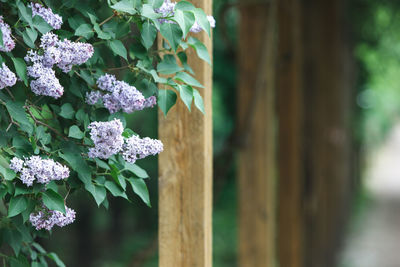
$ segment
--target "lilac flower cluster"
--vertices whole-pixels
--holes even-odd
[[[166,23],[176,23],[171,20],[165,19],[166,17],[173,16],[174,14],[174,10],[176,3],[177,2],[171,2],[171,0],[165,0],[160,8],[155,10],[155,12],[162,15],[162,18],[158,19],[161,24]],[[191,26],[190,32],[197,33],[202,31],[204,29],[198,24],[196,20],[195,22],[192,27]],[[211,28],[215,28],[216,21],[215,20],[213,16],[209,15],[207,18],[210,24]]]
[[[105,122],[93,122],[87,127],[91,130],[90,135],[96,147],[89,149],[89,157],[93,158],[96,157],[106,159],[115,154],[121,153],[124,159],[129,162],[134,163],[137,159],[141,159],[150,155],[156,155],[163,151],[163,146],[162,142],[156,139],[152,139],[147,137],[142,139],[138,136],[134,136],[125,139],[122,137],[123,127],[121,121],[115,118],[113,121]]]
[[[16,75],[3,63],[1,68],[0,69],[0,90],[6,87],[10,87],[16,84],[17,79]]]
[[[51,159],[43,159],[39,156],[32,156],[28,159],[23,160],[14,156],[10,163],[10,168],[17,173],[20,173],[20,178],[23,183],[28,186],[32,186],[32,185],[35,180],[39,183],[46,184],[53,180],[60,180],[65,179],[69,177],[69,168]]]
[[[114,75],[106,74],[97,79],[97,84],[98,88],[107,92],[108,93],[103,93],[99,91],[94,91],[87,93],[86,98],[86,102],[91,105],[95,104],[101,99],[105,107],[112,113],[122,110],[127,113],[131,113],[135,111],[154,106],[156,103],[156,98],[154,97],[144,98],[143,94],[134,87],[123,81],[118,81]]]
[[[59,211],[51,210],[45,207],[36,213],[31,213],[29,219],[32,225],[38,230],[45,229],[49,231],[55,225],[60,226],[58,227],[63,227],[70,224],[74,222],[76,217],[76,213],[72,208],[65,207],[66,215]]]
[[[55,64],[58,67],[65,73],[70,71],[73,65],[80,65],[87,61],[93,54],[94,50],[92,45],[86,43],[74,42],[67,40],[60,41],[57,35],[50,32],[48,32],[41,37],[41,42],[40,47],[44,50],[43,55],[39,55],[36,51],[29,51],[25,57],[25,62],[33,64],[27,68],[27,74],[36,80],[31,80],[31,90],[37,95],[41,95],[50,96],[57,99],[63,95],[64,90],[58,79],[55,75],[55,71],[52,69]]]
[[[63,22],[62,17],[57,14],[54,14],[50,8],[46,8],[41,5],[38,3],[33,3],[28,5],[32,10],[32,17],[36,16],[37,15],[43,18],[52,28],[56,29],[60,29]]]
[[[197,33],[201,32],[203,29],[198,23],[196,20],[195,22],[192,27],[191,26],[190,32]],[[216,22],[213,16],[209,15],[208,14],[207,18],[210,24],[211,29],[212,28],[215,28]]]
[[[156,155],[163,151],[163,143],[159,140],[146,137],[142,139],[136,135],[126,139],[122,148],[122,153],[121,153],[123,157],[127,162],[134,163],[137,159],[141,159],[146,157],[150,155]]]
[[[3,45],[2,47],[0,44],[0,51],[5,52],[9,52],[14,49],[15,45],[15,43],[13,39],[12,39],[10,26],[4,22],[3,17],[4,16],[0,16],[0,28],[2,33]]]
[[[90,133],[91,138],[94,143],[95,147],[89,149],[88,157],[92,158],[98,157],[99,158],[106,159],[120,151],[122,147],[124,141],[122,135],[123,130],[123,126],[120,120],[116,119],[108,122],[93,122],[87,127],[91,130]]]

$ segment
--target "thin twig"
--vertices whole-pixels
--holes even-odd
[[[43,122],[36,119],[36,118],[32,113],[29,108],[26,108],[27,111],[32,118],[36,124],[39,124],[46,127],[52,131],[58,136],[59,136],[65,140],[68,141],[68,138],[64,136],[58,131],[54,128]]]
[[[15,98],[11,92],[8,88],[9,87],[5,87],[6,90],[12,99],[13,100],[15,100]]]

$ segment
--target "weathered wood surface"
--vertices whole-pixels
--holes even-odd
[[[239,266],[248,267],[274,266],[276,258],[276,219],[275,212],[276,198],[275,151],[275,97],[274,93],[275,81],[276,33],[276,1],[269,1],[265,3],[252,3],[248,4],[244,1],[241,10],[241,16],[239,30],[239,59],[238,120],[239,126],[243,131],[243,145],[239,152],[238,163],[239,223]]]
[[[278,173],[278,255],[280,267],[299,267],[304,266],[304,215],[304,203],[303,199],[304,181],[303,132],[303,63],[301,9],[301,0],[279,0],[278,5],[278,36],[277,87],[278,135],[278,159],[277,163]]]
[[[176,106],[172,108],[166,117],[159,112],[159,137],[164,144],[164,152],[159,155],[159,267],[210,267],[212,263],[212,122],[212,67],[198,58],[195,52],[191,50],[188,55],[188,61],[195,73],[196,79],[206,87],[198,89],[204,100],[205,110],[205,116],[193,106],[192,113],[188,111],[185,105],[179,100]],[[192,4],[203,9],[208,14],[212,14],[212,0],[194,0]],[[203,32],[195,35],[206,45],[211,55],[212,47],[211,39]]]

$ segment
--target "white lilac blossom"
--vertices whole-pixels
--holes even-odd
[[[13,39],[12,39],[10,26],[4,22],[3,17],[4,16],[0,16],[0,28],[2,33],[3,45],[2,47],[0,44],[0,51],[5,52],[9,52],[14,49],[15,45],[15,43]]]
[[[1,68],[0,69],[0,90],[6,87],[10,87],[16,84],[17,79],[16,75],[3,63]]]
[[[104,106],[108,109],[110,113],[114,113],[120,110],[129,113],[149,107],[154,106],[156,101],[155,97],[151,97],[147,99],[144,98],[143,94],[134,87],[123,81],[118,81],[114,75],[106,74],[97,79],[97,84],[98,88],[108,92],[103,94],[99,93],[91,92],[87,94],[86,101],[87,103],[92,105],[96,103],[100,98],[103,102]]]
[[[70,224],[74,222],[76,217],[76,212],[72,209],[65,206],[66,213],[64,215],[61,211],[49,210],[48,208],[44,207],[39,211],[35,213],[31,213],[29,219],[32,225],[38,230],[45,229],[49,231],[56,225],[60,227],[63,227]]]
[[[10,164],[10,168],[17,173],[20,173],[20,178],[23,183],[28,186],[32,186],[33,182],[35,181],[42,184],[46,184],[53,180],[60,180],[65,179],[69,177],[69,168],[51,159],[43,159],[39,156],[32,156],[24,160],[15,157],[11,160]]]
[[[52,28],[56,29],[60,29],[63,22],[62,17],[57,14],[54,14],[50,8],[46,8],[41,5],[38,3],[34,3],[27,5],[32,8],[32,17],[36,16],[37,15],[43,18]]]
[[[174,10],[176,3],[177,2],[171,2],[171,0],[164,0],[164,1],[161,7],[155,10],[155,12],[162,15],[162,18],[158,19],[158,20],[161,24],[166,23],[175,23],[175,22],[169,19],[165,19],[174,15]],[[191,26],[190,32],[196,33],[200,32],[205,29],[203,29],[195,20],[195,22],[192,27]],[[215,24],[216,24],[215,20],[213,16],[209,15],[207,18],[210,24],[210,28],[215,28]]]
[[[118,153],[121,149],[124,141],[122,135],[123,129],[123,125],[119,119],[115,119],[108,122],[92,122],[88,127],[90,130],[90,136],[94,144],[94,147],[89,149],[88,157],[93,158],[97,157],[99,158],[106,159],[113,155]]]
[[[125,139],[125,141],[121,152],[122,156],[127,162],[134,163],[137,159],[141,159],[146,157],[150,155],[154,155],[158,154],[163,151],[163,145],[161,141],[156,139],[152,139],[148,137],[142,139],[139,137],[134,135],[132,137]]]

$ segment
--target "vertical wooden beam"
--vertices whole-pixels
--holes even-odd
[[[239,53],[238,123],[243,133],[243,146],[239,153],[238,187],[239,193],[239,265],[243,267],[270,267],[275,265],[275,228],[276,224],[275,205],[275,100],[274,94],[275,78],[276,32],[276,0],[261,2],[242,2],[241,11],[241,20],[239,28],[240,44]]]
[[[188,54],[188,61],[195,73],[196,79],[204,85],[204,89],[198,88],[204,100],[205,110],[205,116],[194,107],[190,113],[184,104],[180,101],[172,108],[166,117],[159,112],[159,137],[164,144],[164,152],[159,155],[159,267],[211,267],[212,261],[212,170],[212,67],[198,58],[194,51],[190,50]],[[201,8],[208,14],[212,14],[212,0],[195,0],[191,2],[196,6]],[[203,32],[195,35],[207,46],[208,50],[212,55],[212,43],[210,38]]]
[[[277,103],[279,129],[278,134],[278,201],[278,247],[279,265],[283,267],[299,267],[304,266],[304,205],[303,201],[304,175],[304,159],[302,154],[303,136],[303,83],[302,52],[301,0],[280,0],[278,4],[278,49],[277,72]]]

